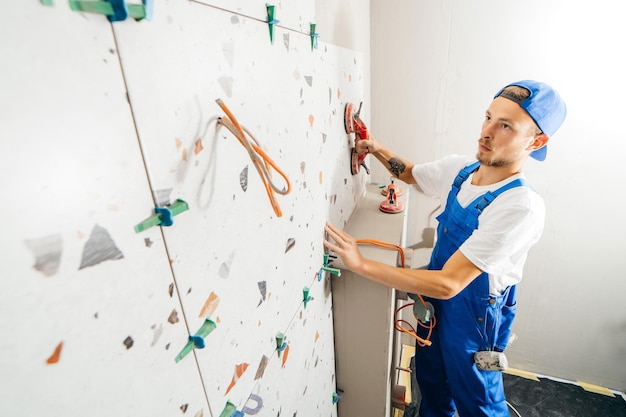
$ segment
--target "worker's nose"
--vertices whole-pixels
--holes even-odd
[[[492,134],[492,125],[489,121],[485,121],[482,126],[481,131],[481,138],[491,138]]]

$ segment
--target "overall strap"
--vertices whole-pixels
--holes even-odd
[[[519,178],[508,183],[504,185],[498,189],[493,191],[489,191],[476,199],[467,206],[474,208],[479,214],[500,195],[506,191],[513,188],[521,186],[526,186],[530,187],[527,181],[523,178]]]
[[[452,185],[452,190],[456,196],[459,192],[461,185],[466,181],[470,174],[474,172],[479,166],[481,162],[477,161],[460,170],[455,179]]]

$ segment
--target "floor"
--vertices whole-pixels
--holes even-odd
[[[626,401],[620,396],[612,397],[585,391],[584,389],[576,385],[554,381],[546,378],[540,378],[540,382],[511,375],[503,374],[506,395],[508,401],[519,413],[523,417],[626,417]],[[511,411],[511,416],[516,417],[515,412]]]
[[[578,385],[555,381],[547,378],[541,378],[537,381],[504,373],[503,377],[507,401],[513,408],[509,407],[510,417],[626,417],[626,401],[620,394],[613,397],[586,391]],[[399,412],[393,416],[415,417],[418,415],[420,394],[414,377],[411,373],[411,404],[407,405],[403,413]]]

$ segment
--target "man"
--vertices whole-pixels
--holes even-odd
[[[486,112],[475,157],[451,156],[429,164],[415,165],[394,154],[371,136],[369,141],[357,141],[357,152],[370,152],[397,178],[409,184],[414,184],[421,192],[445,202],[443,212],[438,216],[437,241],[427,270],[413,270],[394,267],[363,258],[354,238],[328,223],[326,228],[329,238],[324,245],[340,256],[345,266],[357,274],[396,289],[421,295],[434,306],[436,325],[431,337],[432,346],[416,347],[415,370],[422,397],[420,417],[453,416],[457,410],[460,416],[509,416],[504,393],[501,373],[478,368],[475,357],[476,352],[502,352],[506,347],[515,313],[515,285],[520,282],[528,250],[539,238],[543,230],[545,211],[543,200],[527,183],[522,173],[524,163],[529,155],[540,161],[545,160],[548,141],[565,119],[566,107],[558,93],[547,84],[529,80],[509,84],[497,93]]]

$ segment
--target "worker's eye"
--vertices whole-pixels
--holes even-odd
[[[509,129],[510,127],[508,124],[504,123],[502,125],[503,130],[504,129]]]

